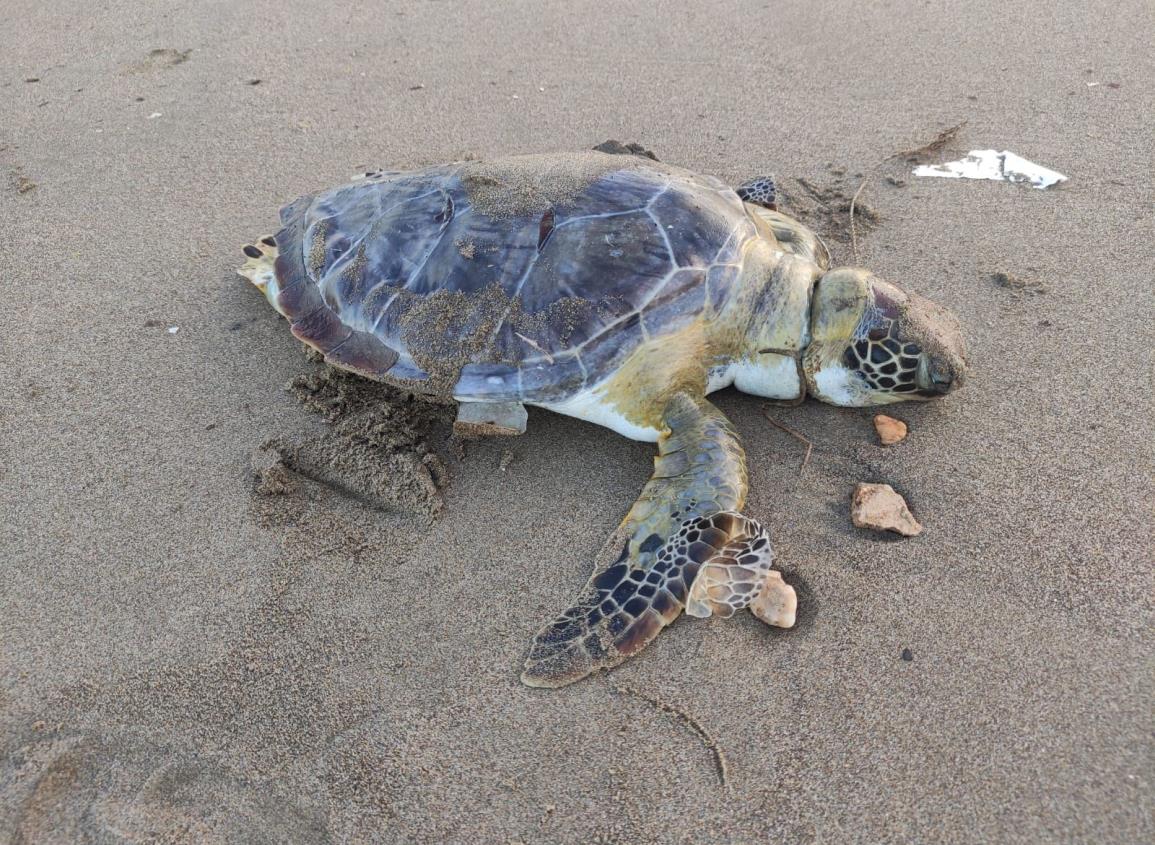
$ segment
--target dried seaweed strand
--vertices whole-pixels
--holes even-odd
[[[941,131],[929,142],[918,147],[898,152],[890,156],[887,160],[900,157],[907,158],[924,156],[930,153],[939,151],[956,138],[968,121],[964,120],[959,123]]]
[[[896,158],[920,158],[934,152],[938,152],[955,139],[968,122],[964,120],[941,131],[930,141],[918,147],[897,152],[881,160],[871,167],[864,176],[851,201],[849,211],[849,226],[850,230],[853,260],[857,266],[859,260],[855,220],[855,212],[858,200],[870,178],[872,178],[881,165]]]
[[[768,409],[764,407],[763,409],[764,417],[774,426],[798,440],[807,446],[804,458],[799,470],[799,476],[804,471],[810,459],[813,448],[813,442],[797,431],[781,423],[769,416]]]

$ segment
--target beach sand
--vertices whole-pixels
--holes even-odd
[[[776,842],[1138,842],[1155,840],[1152,615],[1152,206],[1153,22],[1149,4],[887,2],[667,3],[38,2],[7,0],[0,38],[0,366],[0,839],[6,842]],[[653,447],[533,408],[524,437],[469,443],[461,459],[445,443],[445,413],[397,409],[409,428],[395,458],[431,449],[448,471],[443,513],[383,509],[288,473],[256,489],[251,457],[266,440],[309,441],[328,426],[285,386],[319,369],[255,290],[236,275],[241,245],[273,229],[280,204],[374,166],[408,167],[469,156],[586,149],[609,138],[642,143],[665,161],[737,182],[772,171],[786,190],[786,206],[828,236],[838,262],[853,261],[843,206],[865,180],[857,242],[860,263],[955,310],[965,330],[972,368],[966,388],[940,403],[891,407],[912,432],[898,447],[877,446],[869,412],[810,404],[768,412],[815,444],[804,472],[802,444],[763,419],[762,401],[727,390],[715,397],[745,438],[752,484],[747,513],[772,528],[778,563],[801,597],[797,628],[771,631],[753,618],[678,621],[635,660],[561,691],[527,689],[517,677],[529,640],[583,585],[592,559],[649,476]],[[966,121],[933,162],[977,148],[1007,149],[1070,177],[1057,188],[914,177],[900,153]],[[876,536],[850,526],[849,501],[856,482],[888,483],[905,496],[925,532],[912,540]],[[1000,271],[1025,281],[1021,289],[994,283]]]

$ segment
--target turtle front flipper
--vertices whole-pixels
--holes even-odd
[[[695,616],[728,615],[749,606],[763,621],[786,628],[793,624],[794,592],[770,567],[772,560],[768,533],[756,522],[739,513],[747,493],[746,459],[735,431],[724,415],[702,397],[678,392],[668,403],[662,418],[666,432],[659,438],[654,473],[631,510],[601,552],[593,575],[572,607],[536,634],[521,678],[528,686],[560,687],[617,664],[643,648],[688,605]]]
[[[750,180],[738,186],[735,190],[741,200],[760,206],[772,210],[776,210],[777,190],[773,176],[761,176]]]

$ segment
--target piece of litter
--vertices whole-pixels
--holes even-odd
[[[1087,82],[1086,85],[1089,88],[1097,87],[1100,83],[1098,82]]]
[[[149,120],[158,118],[162,116],[162,112],[152,112],[148,117]]]
[[[171,326],[166,329],[169,334],[175,334],[179,332],[179,326]]]
[[[934,165],[921,165],[911,172],[916,176],[933,176],[949,178],[965,178],[1028,183],[1039,189],[1045,189],[1059,182],[1066,181],[1068,177],[1036,164],[1008,151],[993,150],[972,150],[961,160]]]

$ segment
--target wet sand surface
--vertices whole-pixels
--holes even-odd
[[[1129,0],[1093,10],[1075,4],[907,3],[584,3],[88,3],[8,1],[0,45],[0,336],[5,391],[0,407],[0,840],[15,842],[1137,842],[1155,839],[1152,732],[1152,205],[1153,23],[1148,4]],[[372,398],[341,399],[265,301],[235,273],[242,244],[271,230],[280,204],[374,166],[407,167],[470,156],[586,149],[608,138],[640,142],[668,162],[737,182],[773,171],[792,210],[827,235],[839,263],[853,260],[843,207],[862,182],[859,262],[955,310],[970,345],[969,385],[940,404],[892,408],[912,432],[900,446],[877,446],[869,412],[807,404],[769,413],[815,443],[803,473],[801,444],[764,420],[761,401],[727,390],[715,398],[745,437],[753,486],[746,512],[772,528],[779,564],[801,596],[796,629],[771,631],[746,613],[730,621],[681,619],[634,661],[558,692],[525,688],[517,677],[531,635],[583,585],[591,560],[650,474],[652,447],[533,408],[525,436],[447,447],[445,414],[395,405],[402,425],[383,468],[443,487],[444,510],[383,508],[328,481],[252,462],[263,443],[314,440]],[[933,161],[978,148],[1008,149],[1071,177],[1057,189],[915,177],[900,156],[965,120]],[[857,481],[891,483],[926,528],[916,539],[892,541],[850,527],[849,498]]]

